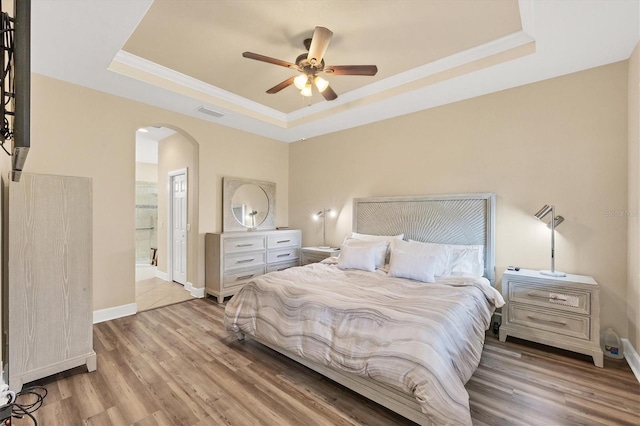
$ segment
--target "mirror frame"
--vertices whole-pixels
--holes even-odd
[[[223,232],[238,231],[267,230],[271,230],[276,229],[275,222],[275,210],[276,204],[275,200],[276,192],[276,184],[271,182],[223,177]],[[254,184],[261,188],[265,193],[267,197],[269,210],[267,215],[263,222],[255,227],[247,227],[239,223],[236,219],[231,208],[233,196],[239,187],[246,184]]]

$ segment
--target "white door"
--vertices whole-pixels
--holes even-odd
[[[169,177],[171,187],[170,213],[171,233],[170,237],[171,245],[171,257],[170,262],[171,268],[171,280],[185,285],[187,281],[187,179],[186,170],[175,173],[171,173]]]

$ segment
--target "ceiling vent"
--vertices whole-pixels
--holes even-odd
[[[204,106],[200,106],[197,110],[198,112],[212,116],[218,118],[225,116],[225,114],[208,108]]]

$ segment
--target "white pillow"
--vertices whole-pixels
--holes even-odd
[[[377,246],[368,247],[364,246],[352,246],[344,245],[338,259],[338,269],[358,269],[372,272],[376,269],[375,262]]]
[[[380,268],[384,267],[386,259],[388,248],[388,244],[386,241],[382,240],[375,241],[375,240],[370,241],[366,240],[350,239],[346,239],[343,244],[343,249],[348,246],[353,247],[361,247],[368,248],[373,250],[375,254],[375,268]]]
[[[401,240],[404,238],[404,234],[401,234],[393,236],[387,236],[364,234],[353,232],[345,238],[345,241],[352,239],[360,240],[365,241],[374,241],[378,242],[383,241],[387,243],[387,250],[384,257],[381,262],[379,258],[376,263],[376,267],[382,268],[388,263],[389,259],[389,250],[388,252],[389,244],[394,240]]]
[[[428,283],[435,282],[434,273],[436,269],[436,258],[433,256],[425,256],[393,248],[391,252],[389,275],[393,277],[406,278]]]
[[[430,246],[436,249],[447,251],[447,256],[446,265],[442,274],[436,273],[437,276],[444,275],[465,275],[469,274],[475,276],[480,277],[484,276],[484,245],[462,245],[450,244],[428,243],[422,243]],[[414,242],[412,239],[408,241]]]
[[[472,275],[478,277],[482,277],[484,274],[484,262],[483,253],[484,247],[480,245],[478,246],[469,245],[467,246],[453,246],[450,253],[450,275]]]
[[[426,257],[434,256],[435,270],[434,272],[435,276],[442,276],[449,275],[448,271],[450,251],[448,245],[430,243],[426,243],[410,240],[407,242],[402,241],[399,245],[395,240],[392,244],[392,251],[397,248],[404,251],[408,251],[421,256]]]

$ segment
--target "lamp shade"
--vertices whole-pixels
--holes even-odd
[[[316,76],[314,80],[314,82],[319,92],[323,92],[329,86],[329,82],[323,79],[319,76]]]
[[[312,85],[309,83],[307,83],[301,91],[302,92],[300,92],[302,96],[308,97],[312,96]]]
[[[304,88],[307,83],[308,79],[306,74],[299,74],[294,80],[294,86],[300,90],[304,89]]]
[[[553,207],[552,207],[548,205],[545,205],[533,216],[540,220],[542,220],[548,213],[552,211]]]

